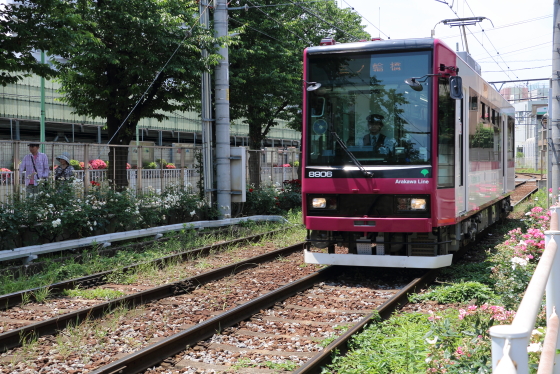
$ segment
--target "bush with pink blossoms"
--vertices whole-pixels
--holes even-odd
[[[550,229],[550,217],[551,215],[550,210],[545,211],[542,207],[536,206],[524,215],[527,217],[524,220],[525,225],[529,228],[537,228],[544,232],[545,231]]]
[[[452,310],[447,312],[444,318],[431,318],[432,325],[430,331],[426,336],[426,341],[429,345],[430,352],[427,359],[428,366],[427,373],[485,373],[491,371],[491,355],[489,330],[491,326],[501,324],[508,324],[512,322],[515,312],[506,310],[503,306],[484,304],[480,306],[470,305],[464,309]]]
[[[96,170],[105,169],[107,168],[107,164],[102,160],[100,159],[96,159],[94,160],[90,160],[89,162],[89,166],[90,164],[91,168]]]
[[[529,228],[526,233],[522,235],[522,238],[519,242],[515,247],[515,255],[518,257],[524,258],[529,261],[538,262],[541,257],[545,247],[545,238],[544,234],[541,230],[534,228]]]
[[[6,168],[0,168],[0,182],[7,184],[11,182],[12,178],[11,170]]]
[[[175,165],[172,163],[167,163],[165,166],[166,169],[176,169]]]

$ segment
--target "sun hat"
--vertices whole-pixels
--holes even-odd
[[[55,158],[58,160],[62,160],[61,159],[66,161],[69,165],[70,164],[69,155],[67,152],[65,152]]]

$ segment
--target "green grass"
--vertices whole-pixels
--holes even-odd
[[[45,287],[53,283],[110,270],[118,269],[129,265],[147,262],[176,253],[180,253],[191,249],[208,245],[218,242],[229,241],[243,236],[247,236],[285,228],[286,230],[274,236],[274,242],[279,246],[293,244],[305,238],[305,231],[301,223],[301,212],[289,212],[286,217],[290,223],[262,222],[247,222],[239,226],[234,226],[226,230],[222,230],[218,233],[208,230],[206,235],[199,235],[192,229],[186,227],[173,238],[166,242],[157,242],[140,252],[127,248],[120,250],[112,257],[101,256],[95,248],[85,252],[82,257],[82,261],[78,262],[73,258],[61,259],[45,259],[46,267],[40,274],[30,275],[23,275],[16,278],[6,275],[0,277],[0,294],[6,294],[31,289]],[[127,273],[117,272],[106,280],[116,283],[129,284],[137,282],[139,271]],[[157,270],[149,267],[153,265],[147,265],[141,269],[144,277],[157,275]],[[38,297],[44,299],[49,296],[48,288],[28,296]]]
[[[429,331],[428,316],[420,314],[409,314],[396,316],[386,321],[375,321],[360,334],[350,341],[351,351],[345,356],[335,356],[332,363],[322,373],[334,373],[357,374],[371,373],[382,374],[407,373],[425,373],[427,367],[424,360],[428,352],[428,345],[424,337]]]
[[[85,289],[75,288],[77,289],[67,290],[63,291],[63,295],[71,297],[76,297],[84,299],[95,300],[107,300],[116,299],[125,295],[125,293],[119,290],[99,288],[93,289]]]
[[[423,293],[415,294],[409,298],[410,302],[425,304],[420,306],[421,313],[397,313],[388,320],[383,322],[376,320],[361,334],[356,336],[351,340],[349,352],[344,356],[335,356],[333,363],[321,373],[369,374],[420,373],[432,372],[434,367],[440,368],[433,372],[462,373],[487,373],[491,363],[490,339],[488,335],[488,328],[493,324],[502,324],[507,322],[493,320],[480,306],[484,304],[505,306],[508,310],[516,310],[522,293],[526,286],[527,278],[523,278],[530,268],[525,273],[516,275],[515,280],[496,275],[496,269],[501,267],[511,271],[511,264],[501,243],[506,240],[506,233],[520,226],[524,232],[527,228],[520,219],[508,218],[492,228],[491,236],[486,232],[480,235],[483,240],[472,246],[471,253],[476,254],[474,262],[462,262],[441,270],[436,283]],[[459,318],[459,309],[469,310],[469,306],[479,306],[477,315],[465,319]],[[525,212],[543,202],[538,197],[518,206],[519,212]],[[466,353],[462,357],[455,352],[459,346]],[[524,217],[523,213],[516,216]]]

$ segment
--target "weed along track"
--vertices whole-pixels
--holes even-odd
[[[390,300],[413,276],[409,271],[397,276],[398,271],[384,270],[382,274],[364,274],[354,269],[332,267],[317,271],[317,266],[302,265],[301,245],[286,250],[282,258],[280,251],[267,253],[269,263],[253,258],[243,264],[239,263],[130,296],[125,303],[124,298],[79,311],[77,315],[57,318],[56,323],[47,329],[44,321],[27,330],[18,329],[1,335],[11,335],[11,342],[19,344],[23,336],[23,346],[7,350],[0,356],[0,373],[33,373],[37,372],[84,373],[140,372],[161,362],[189,370],[193,367],[200,368],[215,355],[215,365],[222,365],[226,369],[251,367],[263,365],[292,368],[308,361],[338,334],[362,320],[374,309]],[[250,350],[250,357],[244,353],[245,348]],[[239,323],[238,329],[228,328]],[[228,344],[233,344],[231,349],[224,348]],[[38,308],[29,308],[35,314]],[[193,347],[181,353],[186,346]],[[57,335],[50,335],[49,328]]]
[[[283,231],[281,230],[221,242],[156,259],[145,263],[138,263],[120,268],[102,272],[41,287],[8,294],[0,296],[0,309],[6,310],[22,305],[31,306],[30,302],[38,302],[42,304],[48,299],[51,303],[57,300],[52,296],[59,296],[64,293],[74,295],[91,296],[84,298],[91,300],[77,299],[78,303],[82,301],[91,303],[93,299],[114,299],[129,293],[138,292],[138,288],[171,282],[174,279],[184,278],[186,274],[195,275],[207,270],[264,253],[270,248],[259,246],[252,246],[248,244],[258,242]],[[114,290],[115,284],[132,283],[133,281],[146,283],[135,286],[131,284],[128,290]],[[240,245],[245,245],[243,252],[219,254]],[[68,307],[67,298],[61,298],[63,305],[53,305],[53,308]],[[214,254],[212,260],[206,260],[210,254]],[[89,288],[90,291],[78,292]],[[174,268],[175,272],[168,270]],[[118,252],[118,248],[112,252]],[[74,293],[70,290],[78,290]],[[0,332],[3,332],[1,325]]]
[[[330,355],[331,349],[337,349],[347,341],[345,330],[353,333],[370,320],[373,310],[378,309],[380,313],[387,314],[406,301],[406,295],[424,282],[413,281],[415,271],[387,269],[381,271],[359,270],[352,268],[328,267],[271,291],[219,314],[214,314],[204,321],[98,369],[93,373],[135,373],[145,371],[149,373],[206,373],[223,372],[236,373],[273,372],[270,370],[299,370],[303,372],[310,372],[318,369]],[[253,278],[251,282],[260,282]]]
[[[40,288],[6,295],[0,297],[0,304],[4,308],[0,312],[0,350],[4,351],[9,348],[19,345],[21,336],[39,336],[52,333],[64,327],[68,323],[73,323],[87,317],[100,316],[118,306],[137,305],[155,299],[189,291],[193,286],[234,273],[300,250],[301,243],[277,250],[272,242],[265,241],[252,245],[247,245],[262,238],[263,234],[213,245],[159,259],[148,263],[138,264],[113,271],[109,271]],[[245,242],[243,247],[235,249],[234,245]],[[213,272],[209,269],[219,269]]]
[[[69,314],[2,334],[2,346],[20,344],[20,337],[25,337],[23,346],[3,352],[1,359],[0,372],[10,373],[29,368],[46,372],[68,372],[72,370],[87,372],[96,367],[119,358],[123,354],[133,352],[157,341],[208,319],[213,315],[229,309],[276,288],[280,284],[288,283],[316,270],[314,266],[301,266],[301,254],[302,244],[270,252],[258,258],[254,258],[196,276],[145,291],[90,308],[80,310],[73,315]],[[58,334],[49,335],[51,331]]]

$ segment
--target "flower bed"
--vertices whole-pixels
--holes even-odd
[[[172,186],[159,193],[153,190],[138,197],[129,192],[116,192],[103,183],[92,181],[92,187],[89,193],[84,196],[82,180],[75,179],[74,181],[55,184],[44,182],[40,187],[40,192],[25,199],[14,199],[0,207],[0,250],[39,244],[108,233],[190,221],[195,218],[202,219],[215,216],[215,212],[190,189]]]

